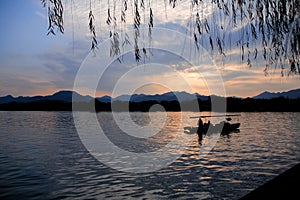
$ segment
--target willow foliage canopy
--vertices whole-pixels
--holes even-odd
[[[241,60],[251,67],[253,61],[257,59],[259,53],[265,61],[265,72],[267,73],[271,68],[280,69],[282,76],[293,74],[300,74],[300,0],[188,0],[160,0],[107,0],[107,13],[105,19],[97,19],[94,15],[93,9],[98,0],[88,0],[90,5],[86,15],[87,23],[91,37],[91,48],[94,52],[98,47],[98,40],[95,20],[103,20],[107,27],[111,43],[110,56],[117,56],[121,54],[122,45],[134,44],[134,52],[136,61],[139,63],[143,55],[147,55],[149,49],[140,48],[138,44],[140,34],[139,30],[141,26],[148,26],[148,36],[150,40],[154,25],[154,15],[153,6],[156,1],[160,1],[164,6],[160,8],[167,15],[168,10],[172,9],[182,4],[190,4],[190,14],[188,26],[190,34],[194,41],[195,49],[199,48],[199,44],[207,44],[213,55],[218,55],[225,56],[231,50],[233,46],[238,46],[240,52]],[[72,2],[75,0],[41,0],[43,6],[47,9],[48,19],[48,34],[64,33],[64,4],[68,1]],[[132,26],[135,32],[133,39],[129,37],[124,27],[128,25],[128,21],[132,22]],[[229,30],[235,29],[239,28],[239,39],[232,40],[232,34]],[[207,16],[204,13],[208,3],[214,10],[211,15]],[[132,19],[128,20],[128,12]],[[120,31],[126,32],[120,35]]]

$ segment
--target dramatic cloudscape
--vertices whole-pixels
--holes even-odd
[[[253,62],[251,68],[241,61],[239,48],[233,47],[226,57],[216,57],[202,56],[201,61],[196,67],[188,61],[194,59],[196,50],[194,46],[182,39],[171,38],[173,34],[153,33],[153,37],[159,35],[159,40],[153,39],[152,43],[162,49],[153,49],[151,58],[143,58],[139,66],[135,61],[133,52],[125,52],[120,61],[115,60],[108,66],[102,66],[102,60],[113,59],[100,56],[106,55],[109,57],[109,47],[100,43],[96,53],[90,52],[90,36],[88,27],[89,1],[65,1],[65,34],[47,35],[48,24],[46,11],[39,0],[2,0],[0,6],[0,24],[1,28],[0,47],[0,97],[9,94],[16,96],[24,95],[26,96],[51,94],[59,90],[72,90],[75,78],[81,67],[87,65],[89,59],[95,59],[93,63],[95,70],[105,67],[105,71],[99,82],[96,91],[88,87],[79,89],[84,94],[95,95],[99,96],[127,94],[133,91],[139,93],[159,93],[168,92],[168,90],[194,92],[206,95],[210,93],[209,88],[218,81],[217,76],[222,78],[227,95],[244,97],[257,95],[263,91],[283,91],[298,88],[300,80],[298,76],[281,77],[279,69],[272,69],[268,71],[269,75],[265,76],[264,70],[265,62],[259,58]],[[154,17],[154,30],[162,28],[178,32],[187,38],[191,37],[188,31],[190,16],[190,1],[183,1],[174,9],[168,6],[165,8],[163,1],[152,1]],[[98,42],[108,41],[110,27],[105,22],[107,15],[107,1],[92,1]],[[165,51],[163,49],[171,49],[178,44],[187,49],[188,54],[181,55]],[[125,29],[130,33],[133,27],[131,9],[130,5]],[[204,8],[203,15],[208,16],[216,10],[208,4]],[[147,32],[141,31],[141,37],[148,41]],[[123,81],[115,92],[114,89],[119,80]],[[235,30],[231,30],[233,36],[238,33],[238,26]],[[209,50],[208,44],[203,44],[203,49]],[[91,69],[90,76],[96,75]],[[177,47],[178,52],[183,51]],[[133,48],[133,40],[130,47]],[[88,73],[85,79],[89,79]]]

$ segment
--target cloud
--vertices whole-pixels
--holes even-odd
[[[86,44],[84,40],[80,41],[76,41],[70,43],[64,48],[54,48],[48,51],[38,55],[37,54],[37,58],[43,63],[42,65],[49,70],[52,78],[51,83],[58,88],[72,88],[75,77],[80,66],[84,59],[88,53],[88,49]]]
[[[2,96],[10,94],[14,96],[26,95],[35,95],[39,94],[42,95],[46,95],[54,92],[58,89],[51,83],[51,81],[44,79],[37,79],[36,77],[32,78],[25,75],[18,75],[15,73],[1,73],[0,76],[0,86],[1,84],[0,95]]]

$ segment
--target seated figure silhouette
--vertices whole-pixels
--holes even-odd
[[[198,139],[199,141],[202,140],[203,136],[204,126],[203,122],[201,118],[199,118],[198,123],[198,130],[197,128]]]

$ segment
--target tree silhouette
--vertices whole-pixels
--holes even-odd
[[[192,0],[190,1],[164,0],[165,8],[160,9],[167,14],[166,6],[174,8],[180,4],[191,4],[189,24],[191,34],[195,43],[195,47],[199,50],[199,44],[207,44],[213,55],[218,55],[225,56],[236,44],[240,50],[241,60],[251,67],[253,60],[256,60],[259,54],[265,61],[265,72],[267,73],[270,68],[281,69],[281,75],[300,74],[300,59],[299,55],[300,49],[300,4],[299,0]],[[111,43],[110,56],[116,56],[120,55],[122,46],[130,44],[133,40],[136,61],[140,62],[142,55],[146,56],[148,54],[147,49],[139,47],[140,29],[141,25],[148,27],[148,36],[150,41],[154,25],[154,13],[152,8],[153,0],[108,0],[107,3],[112,5],[107,7],[107,17],[105,21],[108,27]],[[41,0],[48,13],[48,22],[49,20],[48,34],[64,33],[64,23],[63,19],[64,5],[63,0]],[[95,51],[98,45],[92,6],[93,0],[90,0],[90,9],[88,15],[88,25],[91,35],[91,50]],[[133,16],[134,38],[130,38],[126,32],[122,27],[127,26],[127,12],[132,12]],[[213,9],[212,15],[207,16],[203,14],[208,3]],[[233,40],[233,34],[238,35],[238,39]],[[121,5],[116,8],[116,4]],[[235,30],[235,34],[234,32],[227,30]],[[120,34],[121,29],[124,33]]]

